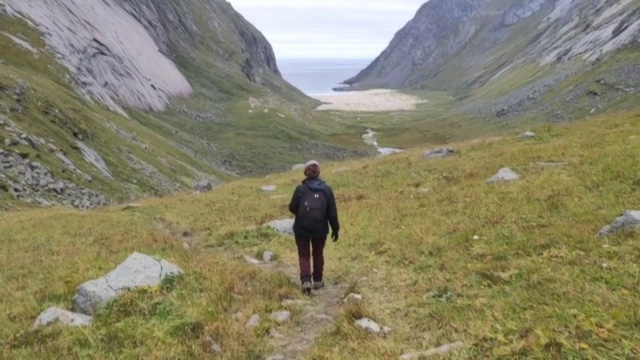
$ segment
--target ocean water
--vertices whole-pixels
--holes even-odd
[[[332,90],[333,87],[341,86],[341,82],[356,75],[367,66],[371,63],[372,59],[278,59],[278,66],[284,79],[299,89],[307,95],[312,96],[334,94],[341,94]]]

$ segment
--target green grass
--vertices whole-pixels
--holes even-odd
[[[335,189],[343,229],[340,242],[327,245],[327,277],[356,287],[365,298],[361,306],[344,306],[337,319],[306,352],[309,359],[394,358],[407,351],[428,349],[448,342],[463,341],[467,348],[450,356],[455,359],[514,358],[544,359],[587,358],[627,359],[640,357],[638,330],[638,233],[627,233],[600,240],[595,234],[624,210],[638,208],[639,150],[640,111],[607,115],[569,125],[538,126],[536,139],[520,140],[515,132],[504,138],[452,143],[458,154],[444,159],[423,160],[423,146],[391,157],[323,164],[323,175]],[[277,353],[267,331],[275,324],[267,323],[255,330],[244,329],[244,323],[252,313],[269,314],[283,298],[299,298],[297,284],[279,272],[261,271],[245,263],[242,257],[267,248],[275,252],[279,263],[295,267],[296,257],[293,241],[265,230],[247,231],[245,227],[288,216],[286,200],[300,179],[299,173],[282,173],[266,180],[258,178],[231,182],[197,197],[188,194],[142,201],[142,208],[124,211],[117,207],[85,212],[62,209],[0,213],[0,299],[0,348],[4,358],[103,358],[126,357],[163,358],[205,357],[207,336],[222,344],[222,358],[260,358]],[[108,272],[134,250],[160,256],[185,268],[185,274],[164,287],[126,295],[100,314],[92,327],[82,329],[53,328],[30,330],[34,317],[50,306],[69,307],[76,285]],[[386,340],[362,332],[353,327],[353,318],[365,315],[394,330]],[[487,186],[484,181],[505,165],[524,176],[520,182]],[[278,185],[279,200],[261,193],[259,187],[267,183]],[[540,161],[567,161],[567,167],[541,168],[533,164]],[[332,175],[332,169],[345,166],[350,170]]]

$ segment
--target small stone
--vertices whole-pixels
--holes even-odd
[[[52,324],[59,321],[62,324],[75,327],[76,326],[87,326],[91,324],[93,319],[93,317],[82,314],[75,313],[59,308],[53,307],[46,310],[39,315],[34,324],[34,328],[45,326]]]
[[[132,203],[125,205],[123,208],[123,210],[126,210],[137,209],[141,207],[141,205],[133,203]]]
[[[291,170],[294,171],[304,170],[305,166],[305,164],[297,164],[292,166]]]
[[[346,303],[350,302],[351,301],[356,301],[354,302],[362,301],[363,298],[362,295],[354,293],[350,293],[349,295],[344,298],[343,302]]]
[[[437,148],[439,149],[434,149],[426,151],[423,156],[425,159],[432,158],[440,158],[454,155],[455,154],[455,150],[451,148]]]
[[[264,192],[273,192],[277,190],[277,187],[274,185],[265,185],[267,186],[262,186],[261,189]]]
[[[260,317],[258,314],[254,314],[248,321],[245,326],[248,328],[254,328],[260,325]]]
[[[271,314],[272,319],[277,323],[283,323],[289,321],[291,317],[291,312],[287,311],[278,311]]]
[[[520,175],[519,175],[509,168],[504,168],[500,169],[497,174],[487,180],[486,183],[490,183],[503,182],[516,181],[520,179]]]
[[[481,238],[477,235],[474,235],[473,238],[473,240],[478,240]]]
[[[530,139],[536,137],[536,134],[534,132],[528,131],[523,133],[520,136],[521,139]]]
[[[285,356],[283,354],[279,354],[277,355],[271,356],[266,359],[268,360],[285,360]]]
[[[16,146],[20,144],[20,142],[16,139],[10,138],[12,139],[5,139],[4,142],[5,146],[12,147],[12,146]]]
[[[265,251],[263,254],[263,261],[267,263],[270,263],[272,260],[274,256],[273,252],[269,251]]]
[[[368,331],[375,334],[379,334],[382,330],[380,326],[375,322],[372,320],[368,318],[363,318],[356,321],[355,320],[355,325],[360,328]]]
[[[401,356],[399,360],[415,360],[432,356],[437,355],[442,355],[451,352],[460,348],[465,345],[461,342],[457,342],[448,344],[429,350],[422,352],[412,353],[408,353]]]
[[[244,256],[244,257],[246,261],[250,264],[254,265],[258,265],[262,263],[262,262],[258,260],[247,255]]]
[[[417,191],[422,194],[426,194],[430,192],[430,189],[428,188],[421,188]]]
[[[339,173],[346,172],[344,171],[350,170],[346,167],[342,167],[334,170],[333,171],[334,174]]]
[[[203,181],[200,181],[194,186],[194,190],[201,193],[210,191],[214,188],[213,187],[210,181],[206,180],[201,180]]]
[[[392,329],[390,327],[384,326],[382,328],[382,333],[386,335],[390,334],[392,331]]]
[[[209,348],[209,350],[210,352],[221,353],[222,351],[221,345],[218,342],[214,341],[212,337],[208,336],[207,336],[205,340]]]

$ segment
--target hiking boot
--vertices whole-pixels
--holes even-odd
[[[311,282],[307,281],[305,281],[304,283],[303,281],[301,288],[303,293],[309,295],[311,292],[312,287]]]
[[[323,288],[324,286],[324,281],[320,280],[322,281],[314,281],[313,288],[313,289],[317,290]]]

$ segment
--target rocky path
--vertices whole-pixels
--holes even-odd
[[[270,336],[277,350],[277,354],[271,359],[304,359],[306,355],[322,332],[332,325],[335,318],[339,315],[348,286],[347,284],[336,283],[325,280],[325,287],[319,290],[315,290],[303,300],[286,300],[282,302],[283,309],[299,308],[302,312],[291,320],[293,324],[272,329]],[[256,265],[270,271],[286,273],[295,283],[299,283],[299,277],[297,264],[277,263],[263,263]]]

